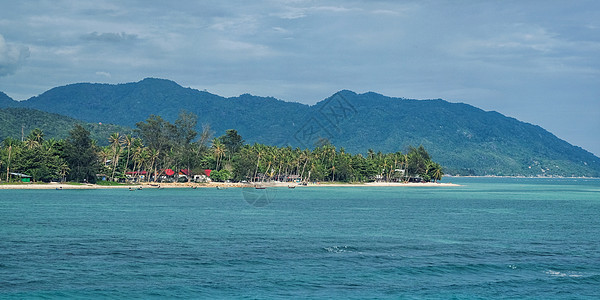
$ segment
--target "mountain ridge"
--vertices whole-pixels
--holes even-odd
[[[69,136],[69,132],[75,124],[79,124],[90,131],[91,138],[97,140],[99,145],[107,145],[109,136],[113,132],[118,131],[124,134],[129,134],[133,132],[133,129],[122,126],[110,124],[87,123],[67,116],[42,111],[28,108],[8,107],[4,108],[0,108],[0,142],[6,138],[11,137],[20,140],[24,134],[26,137],[33,129],[38,128],[42,129],[46,139],[50,138],[63,139]]]
[[[27,100],[8,102],[0,98],[0,106],[26,107],[61,114],[92,123],[112,123],[132,127],[153,113],[173,122],[182,109],[199,115],[199,124],[210,124],[218,135],[233,127],[250,143],[257,142],[280,146],[311,147],[318,138],[327,138],[335,145],[354,153],[366,153],[369,148],[386,152],[405,151],[409,145],[424,145],[436,160],[445,165],[448,174],[475,175],[520,175],[531,176],[546,175],[569,176],[573,175],[600,176],[600,159],[586,150],[563,141],[541,127],[512,118],[495,111],[486,111],[466,103],[454,103],[439,99],[418,100],[385,96],[374,92],[358,94],[349,90],[342,90],[313,105],[285,101],[271,97],[261,97],[248,94],[227,98],[204,91],[183,87],[171,80],[147,78],[138,82],[118,84],[77,83],[54,88]]]

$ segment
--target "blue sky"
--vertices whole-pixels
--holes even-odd
[[[342,89],[358,92],[374,91],[389,96],[421,99],[440,98],[453,102],[463,102],[541,126],[557,136],[600,156],[600,2],[596,1],[220,1],[58,1],[2,1],[0,12],[0,90],[18,100],[26,99],[56,86],[79,82],[122,83],[138,81],[146,77],[170,78],[182,85],[226,96],[236,96],[243,93],[276,97],[283,100],[313,104]]]

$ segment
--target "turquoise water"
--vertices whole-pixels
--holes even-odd
[[[307,298],[446,298],[467,299],[477,298],[594,299],[600,296],[600,179],[542,179],[452,178],[446,180],[464,185],[460,187],[388,187],[270,188],[266,190],[211,189],[79,190],[0,190],[0,298],[63,298]],[[248,205],[267,192],[268,205],[261,207]]]

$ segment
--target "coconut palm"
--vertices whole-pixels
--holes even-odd
[[[113,154],[113,161],[112,159],[113,168],[111,178],[112,181],[114,181],[115,172],[117,167],[122,145],[123,143],[123,137],[117,132],[114,133],[109,136],[108,140]]]
[[[66,177],[66,175],[70,170],[69,166],[68,165],[65,161],[62,161],[59,165],[59,173],[61,177],[61,182],[64,182]]]
[[[9,176],[11,160],[11,155],[13,147],[14,146],[9,144],[8,149],[7,167],[6,178],[7,183],[9,180]]]
[[[140,174],[145,163],[146,164],[149,160],[149,156],[148,151],[146,148],[140,146],[140,147],[136,148],[135,154],[135,158],[134,158],[137,163],[137,167],[136,172],[139,181]],[[149,175],[149,172],[146,172],[146,175]]]
[[[107,162],[111,156],[111,149],[107,147],[103,148],[98,153],[98,157],[100,158],[102,165],[102,167],[105,167],[107,163]]]
[[[255,181],[256,177],[258,173],[258,171],[260,164],[261,157],[262,157],[264,152],[261,148],[260,150],[260,146],[257,146],[256,152],[257,162],[253,178],[252,180]]]
[[[149,149],[148,155],[149,157],[150,162],[151,160],[150,170],[153,170],[154,178],[154,182],[156,182],[157,178],[157,161],[160,156],[160,151],[155,149]]]
[[[41,146],[43,142],[43,140],[44,134],[42,130],[38,128],[36,128],[31,131],[27,137],[26,142],[27,147],[30,149],[34,147]]]
[[[212,150],[213,148],[213,154],[216,160],[216,169],[218,172],[220,165],[221,161],[223,157],[225,154],[225,145],[219,141],[216,137],[213,141]]]
[[[129,166],[129,162],[131,157],[131,149],[133,145],[135,139],[129,134],[124,137],[123,142],[127,149],[127,158],[125,166],[125,170],[127,170]]]
[[[436,182],[442,179],[442,177],[444,174],[442,166],[435,162],[430,162],[429,166],[428,167],[428,173],[433,181]]]

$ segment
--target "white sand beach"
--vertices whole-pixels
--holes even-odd
[[[237,183],[220,183],[213,182],[209,183],[146,183],[127,185],[119,185],[111,186],[92,184],[45,183],[30,183],[8,184],[0,184],[0,190],[5,189],[28,189],[32,190],[43,189],[49,190],[54,189],[62,190],[73,189],[136,189],[140,188],[145,189],[174,188],[205,188],[228,187],[237,188],[261,186],[262,187],[439,187],[458,186],[460,185],[449,183],[403,183],[381,182],[357,183],[313,183],[306,185],[300,185],[295,183],[281,182]]]

